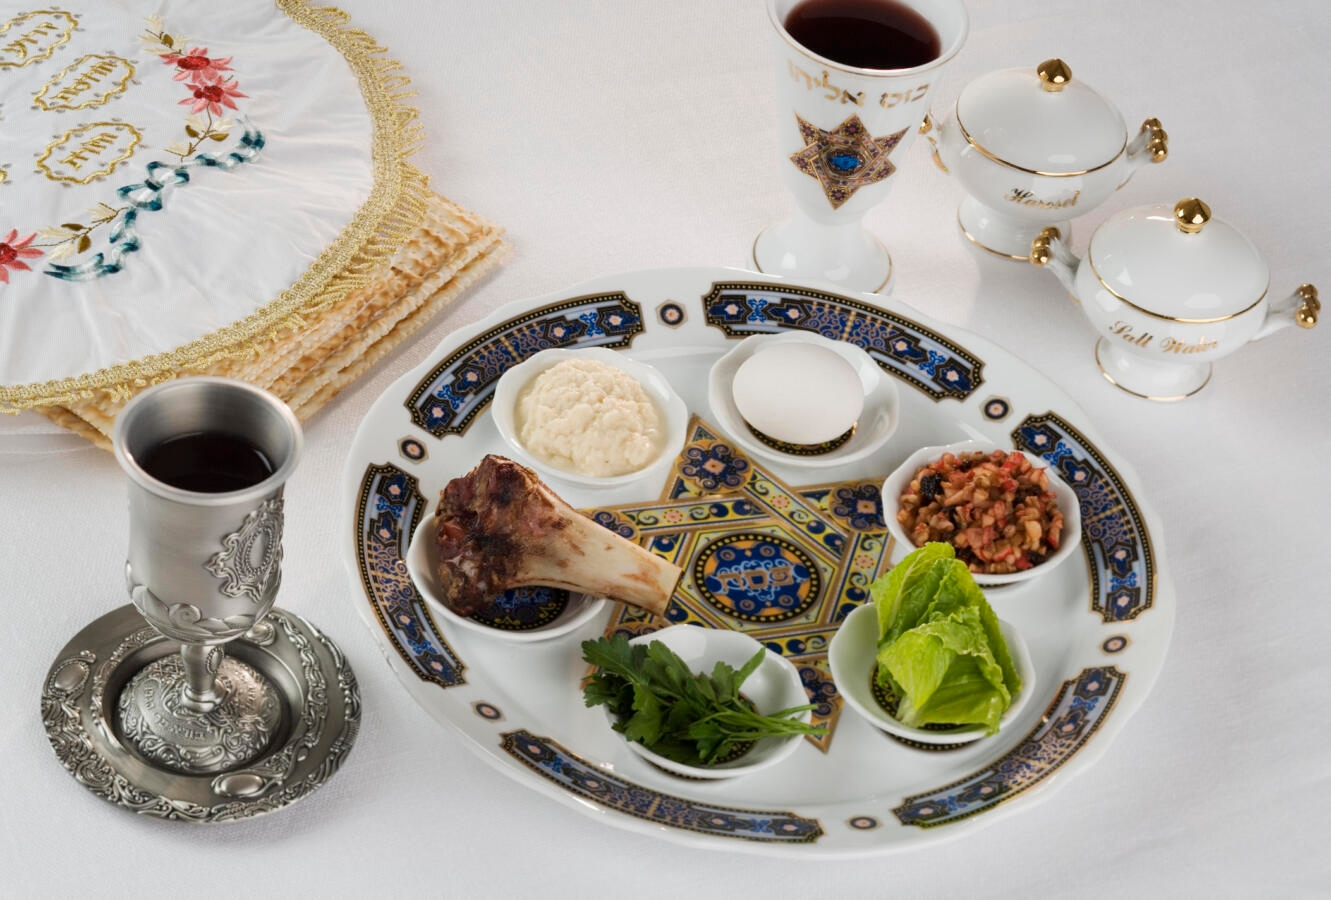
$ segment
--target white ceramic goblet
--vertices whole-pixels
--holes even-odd
[[[940,54],[932,61],[912,68],[877,70],[844,65],[807,50],[789,34],[783,24],[797,0],[768,0],[768,10],[774,34],[780,145],[785,156],[784,179],[796,202],[795,216],[767,227],[754,242],[753,264],[764,273],[825,280],[855,291],[890,291],[893,264],[885,247],[861,225],[866,212],[886,197],[899,161],[910,147],[929,110],[929,101],[943,66],[957,54],[967,35],[968,19],[962,0],[903,0],[934,26],[940,40]]]

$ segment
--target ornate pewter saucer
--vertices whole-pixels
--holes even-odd
[[[355,675],[338,647],[314,626],[294,614],[275,608],[246,636],[230,643],[219,682],[227,681],[241,706],[254,695],[253,683],[266,683],[277,696],[240,715],[261,717],[267,742],[260,748],[237,748],[236,758],[254,757],[247,763],[231,765],[224,761],[201,762],[166,758],[138,733],[145,716],[187,737],[189,717],[165,704],[130,709],[120,700],[129,682],[163,678],[161,670],[179,661],[180,644],[155,632],[133,605],[122,606],[88,625],[65,646],[45,678],[41,702],[43,723],[58,758],[80,783],[102,798],[135,812],[166,819],[204,823],[245,819],[284,808],[316,790],[336,772],[355,741],[360,719],[360,699]]]

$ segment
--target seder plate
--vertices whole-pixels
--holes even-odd
[[[427,361],[394,384],[372,407],[355,437],[343,479],[344,550],[358,607],[407,691],[435,717],[463,734],[469,746],[509,776],[564,805],[625,829],[695,846],[783,855],[826,857],[886,853],[958,836],[1049,797],[1066,774],[1087,770],[1141,704],[1162,668],[1173,626],[1174,594],[1164,563],[1161,526],[1146,506],[1133,471],[1109,450],[1068,395],[1012,355],[979,337],[932,321],[890,297],[842,295],[729,268],[623,273],[508,307],[447,337]],[[689,440],[665,482],[602,490],[559,488],[568,502],[683,565],[687,572],[672,602],[669,620],[743,630],[794,661],[829,735],[807,740],[780,766],[745,778],[707,783],[675,778],[637,758],[580,695],[580,642],[616,628],[635,634],[663,625],[614,603],[572,635],[520,647],[452,626],[430,614],[402,562],[411,535],[449,479],[466,472],[486,453],[505,450],[486,408],[501,371],[544,347],[609,346],[661,369],[694,413]],[[1037,580],[986,592],[998,615],[1022,630],[1038,673],[1033,700],[1000,735],[945,753],[898,745],[842,704],[826,664],[827,646],[839,623],[867,598],[867,584],[903,553],[885,532],[878,486],[917,447],[985,438],[1042,455],[1078,492],[1083,520],[1081,552]],[[820,471],[749,460],[718,427],[706,401],[709,366],[749,334],[808,329],[862,346],[900,386],[902,423],[882,449],[860,462]],[[797,578],[743,583],[727,578],[724,563],[738,552],[783,563]]]

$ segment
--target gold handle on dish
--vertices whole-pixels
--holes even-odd
[[[1139,133],[1148,135],[1145,149],[1151,154],[1151,163],[1159,163],[1165,161],[1168,155],[1168,135],[1157,118],[1152,117],[1146,119],[1142,125]]]
[[[1301,328],[1310,329],[1316,326],[1321,306],[1317,290],[1312,284],[1305,283],[1296,288],[1296,293],[1302,301],[1295,314],[1295,321]]]
[[[1042,230],[1032,242],[1029,255],[1030,263],[1037,266],[1047,265],[1052,260],[1052,242],[1061,238],[1061,231],[1056,226],[1048,226]]]
[[[937,129],[930,113],[926,113],[924,118],[919,127],[919,134],[924,135],[931,145],[933,158],[935,163],[940,170],[946,174],[951,174],[948,168],[941,158],[938,144],[932,133]]]

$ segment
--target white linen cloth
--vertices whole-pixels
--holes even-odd
[[[498,274],[308,423],[305,461],[289,485],[282,606],[307,616],[341,643],[362,682],[363,730],[345,768],[314,796],[275,816],[207,831],[139,819],[92,797],[56,764],[37,715],[41,681],[56,652],[87,621],[126,601],[120,577],[126,546],[125,488],[113,459],[99,450],[0,457],[0,571],[6,619],[0,662],[0,893],[16,897],[97,894],[296,897],[1002,897],[1324,898],[1329,886],[1331,611],[1324,544],[1331,450],[1331,322],[1306,332],[1289,329],[1219,362],[1210,386],[1186,402],[1158,406],[1117,392],[1095,369],[1089,323],[1050,275],[972,250],[955,226],[960,189],[932,166],[925,140],[912,147],[892,195],[867,221],[894,253],[898,296],[921,310],[996,340],[1060,384],[1140,475],[1143,495],[1160,516],[1179,608],[1169,660],[1152,694],[1097,763],[1037,805],[1000,816],[968,839],[897,856],[813,864],[690,849],[625,833],[539,796],[493,770],[413,703],[391,673],[353,605],[363,601],[330,548],[341,546],[340,475],[350,437],[369,404],[448,332],[505,303],[615,271],[679,265],[745,264],[757,230],[791,209],[780,185],[766,13],[760,0],[415,3],[404,0],[344,0],[342,5],[409,67],[429,138],[416,161],[451,198],[506,224],[516,250]],[[1033,0],[970,0],[972,35],[939,86],[935,108],[947,108],[967,81],[994,68],[1031,65],[1056,54],[1134,120],[1157,115],[1170,133],[1170,160],[1140,173],[1093,215],[1074,221],[1074,248],[1081,253],[1094,226],[1116,210],[1197,195],[1246,232],[1267,257],[1277,294],[1304,280],[1331,286],[1326,47],[1331,46],[1331,8],[1315,0],[1257,5],[1231,0],[1038,3]]]
[[[0,235],[12,247],[32,236],[23,268],[6,267],[0,290],[0,385],[15,386],[71,377],[169,352],[241,320],[278,298],[346,227],[371,192],[372,122],[355,77],[339,52],[321,37],[259,0],[206,4],[182,2],[71,2],[54,12],[23,17],[30,9],[9,0],[0,5],[0,25],[10,22],[0,46],[36,31],[24,54],[0,52]],[[245,135],[263,142],[260,149],[245,144]],[[111,240],[127,223],[133,231]],[[136,232],[138,249],[125,252]],[[205,153],[220,165],[199,163]],[[69,266],[83,275],[60,274]]]

